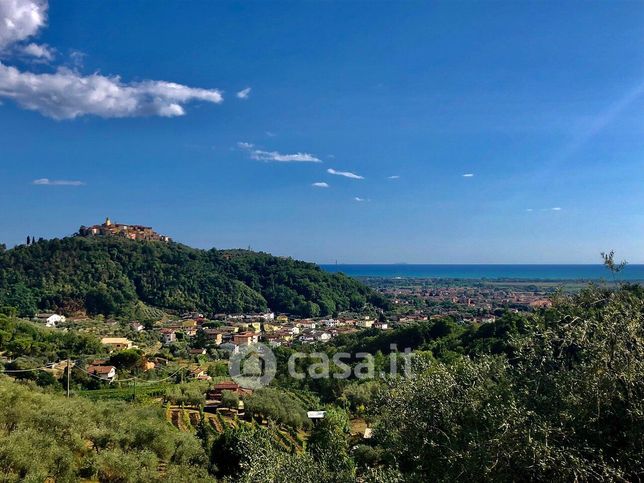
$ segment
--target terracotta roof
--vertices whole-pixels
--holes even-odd
[[[238,384],[233,381],[223,381],[213,386],[213,389],[223,389],[221,390],[230,389],[236,389],[240,387]]]
[[[87,371],[92,374],[109,374],[112,370],[116,370],[114,366],[102,366],[98,365],[96,366],[92,365],[88,367]]]

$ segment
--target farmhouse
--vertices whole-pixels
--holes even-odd
[[[86,371],[91,375],[96,376],[103,380],[112,383],[116,376],[116,368],[113,366],[90,365]]]
[[[133,348],[133,343],[126,338],[116,337],[107,337],[101,339],[101,343],[108,346],[112,351],[117,350],[117,351],[127,349]]]

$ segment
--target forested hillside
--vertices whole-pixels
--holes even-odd
[[[362,308],[367,302],[378,304],[385,303],[377,294],[358,282],[343,275],[326,273],[314,264],[247,251],[200,250],[174,243],[129,241],[125,239],[68,237],[61,239],[43,240],[28,246],[20,246],[0,252],[0,306],[15,307],[20,315],[29,316],[39,310],[55,310],[67,313],[86,312],[92,314],[127,315],[139,301],[151,306],[174,311],[196,310],[208,313],[274,310],[305,316],[329,315],[341,310]]]

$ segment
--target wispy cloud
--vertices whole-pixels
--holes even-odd
[[[462,175],[462,177],[469,178],[474,177],[474,174],[472,173],[466,173]]]
[[[147,116],[175,117],[185,114],[184,104],[193,101],[203,101],[217,104],[223,101],[222,93],[216,89],[193,88],[170,82],[151,80],[127,83],[117,75],[108,76],[99,74],[83,75],[76,71],[60,67],[53,73],[34,73],[20,70],[0,61],[0,98],[11,99],[23,108],[34,111],[57,120],[72,119],[86,115],[93,115],[106,118],[117,118]],[[13,53],[28,54],[42,60],[52,60],[54,51],[49,46],[32,43],[26,44],[27,40],[36,35],[47,22],[48,0],[0,0],[0,52],[5,58]]]
[[[321,188],[329,188],[329,184],[325,182],[314,182],[316,183],[312,183],[313,188],[314,187]]]
[[[359,197],[354,197],[354,201],[359,202],[363,202],[368,201],[367,199]]]
[[[387,179],[391,180],[395,180],[400,179],[400,176],[398,175],[390,175],[392,176],[388,176]]]
[[[55,54],[55,50],[45,44],[30,43],[23,48],[23,52],[28,55],[34,57],[43,61],[53,61]]]
[[[33,181],[32,184],[42,186],[82,186],[86,184],[82,181],[76,180],[54,180],[46,178],[41,178]]]
[[[275,137],[276,135],[277,134],[271,131],[266,131],[265,133],[267,137]]]
[[[328,170],[327,168],[327,173],[352,179],[356,179],[360,180],[365,178],[364,177],[351,172],[345,171],[338,171],[334,169],[330,168]]]
[[[556,212],[563,211],[563,208],[559,207],[553,207],[551,208],[540,208],[539,211],[544,212],[552,211]],[[524,211],[529,212],[533,212],[536,211],[532,208],[528,208]]]
[[[236,93],[236,97],[240,99],[245,100],[249,98],[251,90],[252,90],[251,87],[247,87],[247,88],[241,90]]]
[[[238,142],[238,147],[248,152],[251,159],[269,162],[280,162],[284,163],[297,162],[321,163],[322,161],[311,153],[299,152],[291,154],[286,154],[275,151],[268,151],[257,149],[252,143],[242,142]]]

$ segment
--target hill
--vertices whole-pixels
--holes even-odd
[[[383,298],[359,282],[343,275],[326,273],[314,264],[243,250],[224,251],[195,249],[181,244],[150,241],[134,241],[115,237],[97,238],[69,237],[61,239],[42,240],[27,246],[21,245],[9,250],[0,250],[0,307],[15,307],[20,315],[29,316],[40,310],[54,310],[66,313],[81,313],[128,316],[141,303],[168,311],[198,311],[211,314],[221,312],[234,313],[271,310],[302,316],[330,315],[342,310],[359,309],[369,302],[382,306]]]

